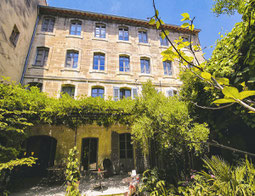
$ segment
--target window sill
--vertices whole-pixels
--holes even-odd
[[[109,41],[105,38],[99,38],[95,37],[91,39],[94,40],[107,42]]]
[[[33,66],[28,68],[29,69],[35,69],[44,70],[48,70],[48,66],[43,66],[43,67],[35,65],[31,65]]]
[[[76,68],[65,68],[60,70],[61,72],[65,71],[70,72],[79,72],[81,71]]]
[[[123,76],[133,76],[133,74],[129,72],[124,72],[118,71],[116,75]]]
[[[116,42],[118,43],[131,44],[129,45],[133,44],[129,41],[119,40]]]
[[[66,38],[73,38],[82,39],[84,38],[80,35],[66,35]]]
[[[44,35],[55,36],[55,33],[53,32],[40,32],[36,34],[39,35]]]
[[[94,73],[103,74],[107,74],[107,72],[105,71],[93,70],[91,70],[88,72],[93,74]]]
[[[165,75],[164,74],[163,79],[175,79],[175,77],[171,75],[172,76],[168,75],[170,76],[166,75]]]
[[[159,45],[161,46],[158,48],[167,49],[170,47],[168,46]]]
[[[150,46],[148,47],[152,46],[148,43],[143,43],[139,42],[138,45],[145,46]]]
[[[153,78],[154,76],[150,74],[145,74],[141,73],[140,75],[139,73],[139,77],[149,77]]]

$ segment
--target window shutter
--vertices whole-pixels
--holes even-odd
[[[138,96],[138,92],[137,88],[133,88],[132,91],[132,98],[134,99]]]
[[[169,97],[174,96],[174,93],[172,89],[171,89],[167,91],[167,94]]]
[[[120,98],[120,88],[118,87],[114,87],[113,90],[113,95],[114,101],[118,101]]]

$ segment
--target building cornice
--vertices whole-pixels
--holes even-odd
[[[64,8],[60,8],[48,6],[39,6],[39,13],[42,14],[73,17],[82,18],[101,21],[113,22],[130,25],[132,25],[150,28],[156,28],[156,25],[150,25],[148,21],[144,20],[131,18],[119,16],[111,15],[104,14],[91,12],[78,10]],[[175,25],[168,24],[164,24],[163,26],[165,30],[166,29],[177,32],[197,34],[200,32],[200,29],[194,29],[194,31],[193,32],[186,28],[183,28],[179,26]]]
[[[49,76],[29,75],[25,76],[26,79],[37,79],[41,80],[58,81],[63,81],[78,82],[93,83],[98,82],[106,84],[120,84],[137,85],[142,85],[142,82],[131,80],[119,80],[101,79],[90,79],[83,77],[75,78],[71,77]],[[181,85],[182,84],[176,83],[174,84],[166,82],[167,83],[161,82],[154,82],[154,85],[158,87],[160,86],[163,87],[180,87]]]

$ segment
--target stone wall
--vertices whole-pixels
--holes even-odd
[[[0,76],[10,77],[12,81],[20,82],[21,77],[23,70],[24,65],[30,42],[34,28],[37,15],[37,4],[46,5],[46,1],[42,0],[1,0],[0,7],[0,69]],[[12,33],[15,24],[20,34],[17,41],[16,45],[12,44],[10,37]]]
[[[33,44],[28,67],[25,77],[25,84],[32,82],[38,82],[43,84],[43,91],[54,97],[59,97],[62,85],[71,84],[75,86],[75,96],[85,95],[90,97],[92,86],[100,86],[104,87],[106,97],[113,96],[113,87],[117,87],[140,88],[142,83],[151,80],[156,85],[158,89],[165,93],[171,88],[179,88],[182,83],[178,80],[179,68],[178,61],[172,62],[173,71],[173,75],[164,75],[164,72],[161,52],[168,48],[165,46],[161,46],[159,35],[160,31],[153,28],[145,28],[130,24],[124,24],[114,23],[110,21],[99,21],[83,18],[62,17],[54,15],[55,21],[54,31],[51,33],[41,31],[42,20],[50,15],[40,15],[40,21],[36,32],[36,36]],[[41,46],[49,48],[49,53],[47,62],[44,67],[37,67],[33,66],[36,56],[37,47]],[[70,68],[65,68],[65,63],[67,50],[75,50],[79,52],[78,64],[78,68],[74,69]],[[105,54],[105,71],[96,71],[92,69],[93,61],[93,53],[100,52]],[[130,59],[130,72],[119,72],[119,55],[127,55]],[[71,20],[78,20],[82,22],[82,30],[80,36],[69,34],[70,24]],[[150,59],[151,69],[151,74],[141,74],[140,59],[143,57]],[[96,38],[94,35],[96,23],[106,24],[106,38]],[[129,41],[121,41],[118,37],[118,29],[123,26],[127,27],[129,31]],[[139,29],[147,31],[148,37],[148,43],[139,43],[138,34]],[[186,37],[189,35],[175,31],[171,31],[170,36],[171,40],[178,39],[179,36]],[[193,34],[193,39],[195,44],[199,43],[198,36]],[[204,59],[199,55],[201,61]],[[183,49],[188,53],[188,49]]]

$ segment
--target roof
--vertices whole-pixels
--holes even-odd
[[[151,27],[156,28],[156,25],[150,25],[148,21],[139,19],[125,17],[121,16],[111,15],[104,14],[78,10],[63,8],[54,7],[48,6],[39,6],[40,15],[41,14],[56,15],[65,16],[81,18],[88,18],[92,20],[108,21],[115,22],[123,24],[127,24],[140,26],[145,27]],[[164,29],[166,29],[179,32],[188,33],[192,33],[189,29],[181,27],[177,25],[165,24],[163,25]],[[193,33],[196,34],[200,32],[200,29],[194,29]]]

